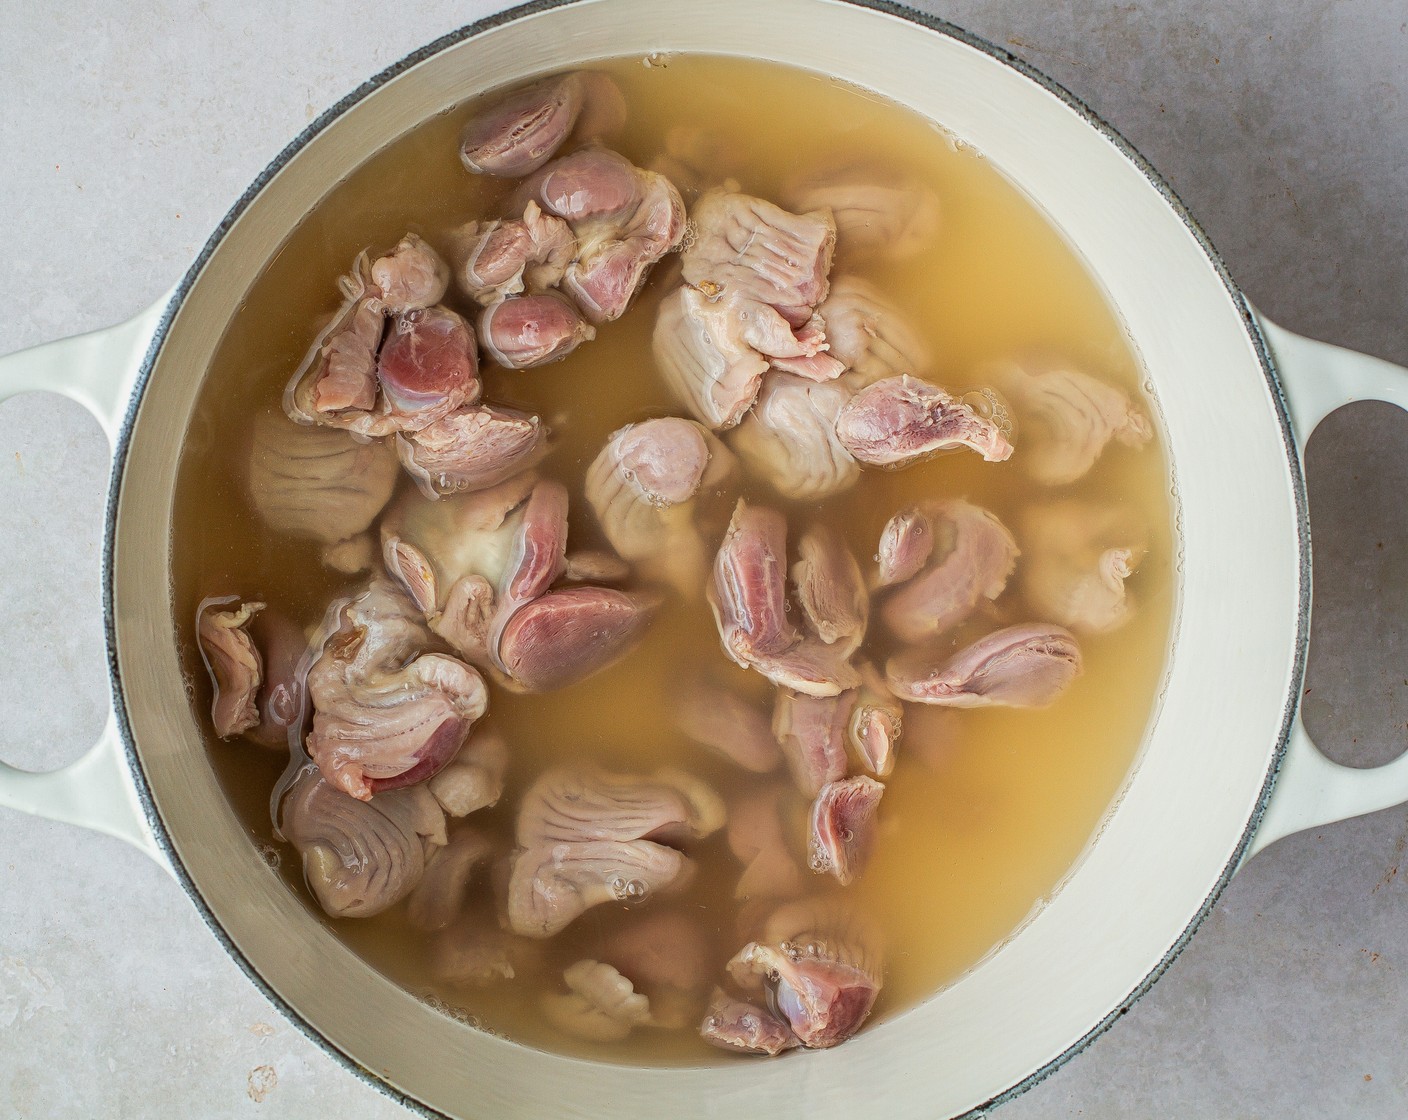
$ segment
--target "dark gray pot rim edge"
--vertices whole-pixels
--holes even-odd
[[[226,934],[181,863],[155,805],[136,750],[125,706],[116,649],[113,546],[118,502],[133,425],[155,361],[175,315],[198,276],[232,225],[275,175],[319,133],[344,112],[410,68],[467,39],[518,19],[576,3],[582,0],[532,0],[452,31],[415,51],[358,86],[311,122],[254,180],[216,228],[168,300],[133,387],[116,442],[106,505],[102,560],[102,590],[107,659],[114,710],[140,802],[155,839],[211,933],[270,1002],[315,1045],[371,1087],[415,1113],[436,1119],[446,1115],[397,1089],[336,1047],[272,988]],[[1281,384],[1256,318],[1218,251],[1171,187],[1123,136],[1068,90],[1019,57],[944,20],[887,0],[844,0],[853,5],[898,17],[978,49],[1002,62],[1064,101],[1124,154],[1164,198],[1197,241],[1244,322],[1274,402],[1292,480],[1296,510],[1300,583],[1294,670],[1275,750],[1257,804],[1231,857],[1202,906],[1165,955],[1115,1009],[1059,1055],[1017,1083],[954,1120],[975,1120],[1047,1078],[1102,1034],[1152,987],[1180,954],[1222,894],[1242,860],[1259,825],[1284,760],[1306,661],[1311,586],[1308,514],[1304,478]]]

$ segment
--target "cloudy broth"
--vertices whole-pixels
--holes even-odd
[[[1173,600],[1171,513],[1165,460],[1157,440],[1137,451],[1112,444],[1086,478],[1059,491],[1133,511],[1147,531],[1148,553],[1129,585],[1140,606],[1130,623],[1109,635],[1081,638],[1086,671],[1049,710],[968,710],[950,718],[913,705],[879,812],[880,829],[869,868],[845,894],[877,919],[887,943],[885,982],[868,1030],[955,980],[1006,938],[1055,890],[1093,834],[1132,765],[1159,688]],[[741,190],[772,199],[798,168],[836,153],[877,157],[921,176],[942,200],[942,228],[932,253],[899,264],[853,263],[841,248],[832,272],[863,274],[911,317],[936,357],[928,377],[955,393],[978,386],[983,363],[1034,348],[1058,354],[1137,395],[1141,372],[1120,325],[1081,262],[1047,221],[984,158],[919,118],[872,94],[800,70],[720,58],[676,57],[608,63],[629,103],[629,124],[612,146],[642,166],[659,154],[665,130],[680,123],[722,128],[741,149]],[[303,625],[316,622],[329,602],[360,585],[321,566],[318,546],[269,532],[249,506],[242,487],[251,424],[259,414],[279,410],[283,387],[339,298],[335,281],[363,247],[389,247],[409,228],[436,245],[443,229],[496,212],[513,183],[467,174],[458,158],[457,139],[470,106],[436,117],[370,159],[308,215],[250,290],[218,348],[184,449],[173,526],[176,618],[192,621],[202,597],[231,594],[267,601]],[[726,663],[706,604],[669,598],[638,649],[607,671],[560,691],[521,697],[493,687],[486,724],[506,736],[512,757],[503,799],[470,819],[511,845],[515,810],[522,793],[547,766],[585,761],[640,774],[671,765],[701,774],[725,797],[759,781],[681,736],[672,723],[673,699],[693,667],[707,665],[761,698],[770,692],[760,678]],[[633,420],[681,413],[654,370],[649,339],[660,296],[676,281],[667,257],[630,311],[560,363],[519,372],[482,364],[486,400],[539,412],[552,429],[553,449],[540,471],[568,486],[573,548],[603,545],[582,491],[583,473],[611,431]],[[556,1050],[651,1064],[733,1060],[702,1042],[693,1026],[676,1031],[638,1029],[622,1044],[591,1045],[563,1036],[539,1014],[537,998],[633,913],[609,904],[587,911],[512,980],[483,990],[437,987],[427,960],[427,937],[406,923],[403,903],[374,918],[330,923],[356,952],[407,989],[511,1038]],[[961,497],[992,510],[1019,535],[1021,509],[1050,497],[1022,474],[1018,456],[999,464],[959,451],[901,471],[866,470],[852,490],[818,504],[784,503],[760,479],[744,478],[741,494],[786,511],[794,541],[802,526],[817,519],[838,530],[869,573],[882,525],[899,509],[926,497]],[[326,920],[302,884],[297,852],[273,838],[267,802],[285,759],[242,741],[221,742],[208,726],[209,688],[189,626],[180,636],[212,763],[255,848],[265,849],[319,920]],[[679,901],[707,930],[717,971],[739,947],[733,889],[740,867],[720,832],[687,848],[700,871]],[[1015,581],[997,605],[1005,622],[1024,621]],[[452,290],[445,302],[469,316],[474,310]],[[874,634],[867,650],[883,658],[889,647]],[[492,907],[487,883],[471,901]],[[817,875],[819,891],[842,889]]]

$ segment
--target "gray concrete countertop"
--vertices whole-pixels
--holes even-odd
[[[418,45],[503,5],[494,0],[306,1],[299,5],[178,0],[35,5],[3,0],[0,60],[4,155],[0,163],[0,232],[11,290],[0,318],[0,353],[112,323],[151,303],[177,279],[231,202],[289,138],[350,88]],[[1408,365],[1408,9],[1401,0],[1142,0],[955,0],[923,5],[1031,61],[1091,104],[1159,168],[1201,221],[1254,303],[1289,327]],[[1282,841],[1250,863],[1161,982],[1086,1053],[1002,1111],[1011,1120],[1071,1117],[1403,1118],[1408,1106],[1408,877],[1396,874],[1408,851],[1408,809],[1396,809]],[[220,949],[176,884],[132,849],[105,837],[0,810],[0,1117],[403,1117],[403,1109],[348,1074],[279,1016]],[[71,402],[36,394],[0,407],[0,758],[37,769],[70,761],[99,733],[106,703],[97,576],[106,449],[96,424]],[[1309,450],[1317,603],[1305,710],[1312,730],[1336,759],[1370,765],[1397,755],[1408,737],[1408,418],[1387,406],[1360,405],[1328,420]]]

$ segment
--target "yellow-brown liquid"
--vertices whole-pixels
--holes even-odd
[[[1170,504],[1162,451],[1156,443],[1136,452],[1113,444],[1086,479],[1062,491],[1135,510],[1148,531],[1149,552],[1129,586],[1141,605],[1132,622],[1111,635],[1083,639],[1086,672],[1051,709],[966,711],[947,721],[912,705],[895,772],[887,780],[873,860],[848,895],[877,919],[888,943],[885,982],[870,1028],[956,979],[1007,937],[1052,893],[1087,844],[1131,767],[1153,706],[1163,667],[1173,594]],[[610,63],[631,108],[627,130],[613,145],[639,165],[652,161],[672,125],[696,124],[723,131],[742,153],[741,189],[770,198],[801,168],[835,154],[871,156],[921,175],[941,198],[944,221],[933,252],[903,263],[858,268],[839,252],[833,274],[861,272],[913,317],[937,359],[928,376],[955,392],[971,388],[982,363],[1033,348],[1056,352],[1138,394],[1139,368],[1120,326],[1079,259],[1038,211],[985,160],[923,120],[878,97],[808,72],[738,60],[677,56]],[[410,228],[437,245],[443,230],[473,217],[492,216],[514,184],[468,174],[458,160],[457,139],[470,105],[429,121],[371,158],[306,217],[247,295],[215,357],[184,452],[173,527],[176,616],[192,621],[200,598],[217,593],[265,600],[307,624],[333,599],[358,585],[321,567],[317,547],[268,532],[248,505],[242,487],[250,426],[257,413],[278,409],[281,392],[324,318],[338,306],[337,278],[362,248],[387,248]],[[559,692],[525,697],[494,689],[487,722],[508,737],[512,758],[505,798],[471,820],[510,841],[518,796],[543,768],[575,759],[645,773],[666,765],[693,769],[727,795],[758,782],[679,735],[669,714],[681,680],[703,664],[744,682],[749,674],[727,667],[707,608],[671,601],[637,650],[606,673]],[[541,412],[552,429],[554,450],[542,469],[570,488],[572,547],[601,544],[580,487],[584,470],[614,428],[650,416],[680,413],[653,370],[649,337],[668,269],[663,264],[628,314],[559,364],[518,373],[485,364],[486,400]],[[694,1033],[639,1030],[623,1044],[592,1047],[557,1034],[537,1011],[537,997],[632,913],[605,905],[585,914],[512,982],[481,991],[437,988],[426,961],[425,937],[405,923],[401,906],[373,919],[332,923],[358,953],[409,989],[510,1037],[552,1049],[651,1064],[730,1060]],[[835,525],[868,567],[882,526],[895,511],[924,497],[961,496],[991,509],[1016,531],[1021,509],[1050,495],[1026,482],[1015,460],[991,465],[964,451],[897,472],[867,470],[854,490],[814,507],[782,503],[761,482],[745,482],[743,494],[787,510],[795,534],[812,518]],[[209,734],[209,756],[256,848],[273,845],[267,798],[285,760],[244,742],[221,742]],[[689,849],[701,870],[682,901],[708,930],[718,965],[739,948],[732,887],[740,870],[719,834]],[[188,628],[180,637],[199,712],[208,729],[209,690]],[[301,882],[296,853],[283,847],[282,874],[322,920]],[[1014,586],[999,603],[1008,622],[1025,621]]]

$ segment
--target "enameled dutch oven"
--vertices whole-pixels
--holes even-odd
[[[113,710],[102,740],[81,760],[56,773],[31,774],[0,766],[0,804],[91,826],[131,841],[168,866],[247,975],[316,1042],[411,1105],[465,1117],[807,1116],[813,1120],[868,1115],[880,1100],[891,1118],[954,1116],[992,1106],[1042,1077],[1110,1024],[1166,968],[1244,859],[1286,833],[1408,800],[1408,756],[1369,772],[1333,765],[1310,742],[1296,714],[1310,611],[1310,549],[1300,454],[1318,420],[1348,401],[1378,397],[1408,407],[1408,371],[1290,334],[1255,314],[1182,204],[1135,151],[1071,95],[1011,56],[948,25],[880,0],[719,0],[692,6],[649,0],[541,0],[463,29],[391,67],[319,118],[281,154],[235,205],[171,296],[127,324],[0,359],[0,395],[51,389],[80,400],[100,419],[114,447],[105,533],[103,588]],[[171,506],[181,440],[212,354],[233,311],[296,222],[369,155],[435,114],[493,87],[606,56],[709,51],[806,67],[878,92],[932,119],[982,152],[1049,216],[1097,276],[1142,358],[1170,453],[1179,520],[1178,603],[1164,685],[1135,768],[1099,831],[1059,891],[1006,943],[941,993],[835,1050],[689,1069],[638,1068],[559,1057],[491,1036],[440,1014],[370,969],[306,911],[260,858],[218,787],[182,684],[169,586]]]

